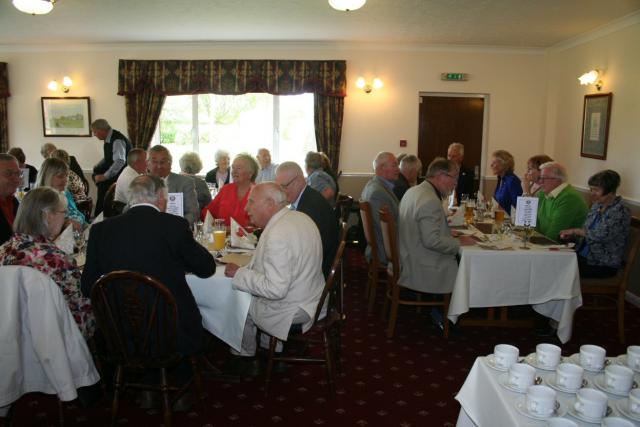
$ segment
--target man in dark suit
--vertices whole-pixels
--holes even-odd
[[[84,295],[89,296],[93,285],[101,275],[117,270],[130,270],[149,275],[161,281],[169,290],[176,300],[178,312],[178,327],[177,331],[178,351],[185,355],[191,355],[200,350],[203,335],[201,315],[194,298],[186,282],[185,273],[190,272],[200,277],[209,277],[215,273],[215,261],[208,251],[194,240],[188,223],[185,219],[165,213],[167,201],[167,191],[163,180],[153,176],[144,175],[134,179],[130,185],[131,208],[123,214],[93,225],[91,229],[85,265],[81,280],[81,288]]]
[[[287,195],[287,200],[291,205],[292,209],[307,214],[314,222],[318,228],[321,237],[323,250],[323,258],[322,269],[325,279],[328,277],[338,244],[338,227],[336,221],[336,217],[328,201],[317,191],[307,185],[301,168],[296,162],[284,162],[278,166],[276,173],[275,182],[281,186]]]
[[[400,173],[394,184],[393,191],[399,201],[400,201],[407,190],[411,187],[416,185],[420,174],[422,165],[420,160],[414,155],[405,155],[399,163]]]
[[[22,172],[19,167],[18,161],[14,156],[4,153],[0,153],[0,244],[4,243],[10,238],[13,233],[12,227],[17,211],[19,203],[14,194],[22,181],[21,176]]]
[[[447,154],[447,159],[455,162],[459,169],[458,181],[455,189],[456,199],[456,204],[460,205],[461,198],[463,194],[467,194],[470,197],[475,197],[474,192],[475,188],[474,181],[474,171],[463,166],[464,152],[464,145],[460,143],[454,142],[448,147]]]

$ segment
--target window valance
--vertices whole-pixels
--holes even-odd
[[[164,95],[179,95],[205,93],[212,93],[224,95],[238,95],[248,93],[269,93],[275,95],[286,95],[306,93],[335,97],[346,97],[346,60],[315,60],[311,61],[299,60],[126,60],[120,59],[119,64],[118,95],[129,95],[149,91]]]

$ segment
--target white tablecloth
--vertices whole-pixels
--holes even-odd
[[[509,427],[532,426],[547,426],[546,422],[532,419],[518,413],[515,408],[516,400],[525,394],[513,392],[506,389],[499,384],[499,378],[503,373],[489,368],[484,357],[478,357],[475,362],[465,382],[455,398],[461,404],[461,408],[456,427]],[[575,402],[575,394],[557,392],[558,401],[567,408]],[[622,416],[618,410],[615,403],[622,398],[607,394],[609,400],[608,405],[613,411],[612,416]],[[555,378],[555,372],[540,370],[536,369],[536,376],[541,376],[544,385],[547,378]],[[603,374],[593,374],[585,371],[585,378],[589,383],[588,387],[598,389],[593,383],[594,378]],[[597,425],[582,422],[572,417],[565,415],[583,427],[593,427]]]
[[[202,279],[192,275],[186,275],[187,282],[196,300],[202,316],[204,328],[240,352],[243,331],[251,299],[251,294],[233,289],[231,285],[231,279],[224,276],[224,268],[219,266],[216,270],[216,274],[209,278]]]
[[[574,251],[551,251],[547,249],[517,250],[508,250],[500,251],[483,249],[475,246],[461,247],[461,258],[448,313],[448,318],[455,323],[460,315],[469,311],[470,307],[496,307],[518,305],[531,305],[538,312],[559,322],[558,335],[561,342],[566,343],[571,337],[573,314],[582,304],[577,258]]]

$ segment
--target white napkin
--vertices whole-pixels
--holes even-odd
[[[213,228],[214,219],[210,212],[207,209],[207,213],[204,220],[203,226],[203,230],[206,234],[207,233],[211,232]]]
[[[257,242],[257,238],[253,234],[249,233],[242,227],[231,217],[230,219],[231,223],[231,229],[230,238],[231,246],[236,248],[253,249],[255,248]]]
[[[456,210],[454,214],[448,217],[448,222],[450,226],[460,226],[464,225],[465,221],[464,214],[465,208],[462,206]]]
[[[477,194],[477,200],[478,204],[481,204],[485,202],[485,199],[483,193],[480,191],[478,191]]]
[[[73,227],[69,224],[59,235],[54,242],[55,245],[64,252],[68,254],[74,254],[75,239],[74,241]]]

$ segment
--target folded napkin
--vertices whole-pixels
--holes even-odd
[[[257,243],[257,239],[254,234],[249,233],[242,227],[231,217],[231,227],[230,240],[231,246],[237,248],[250,249],[254,249]]]
[[[454,214],[448,217],[448,222],[450,226],[459,226],[464,225],[465,221],[464,214],[464,209],[465,208],[461,207],[456,210]]]
[[[75,239],[74,238],[73,227],[69,224],[59,235],[54,242],[55,245],[64,252],[68,254],[74,254]]]
[[[225,264],[232,263],[237,265],[241,267],[248,265],[251,260],[252,256],[251,254],[228,253],[216,260],[220,262]]]
[[[210,211],[207,210],[203,225],[203,230],[206,234],[212,231],[214,222],[214,219],[210,212]]]

